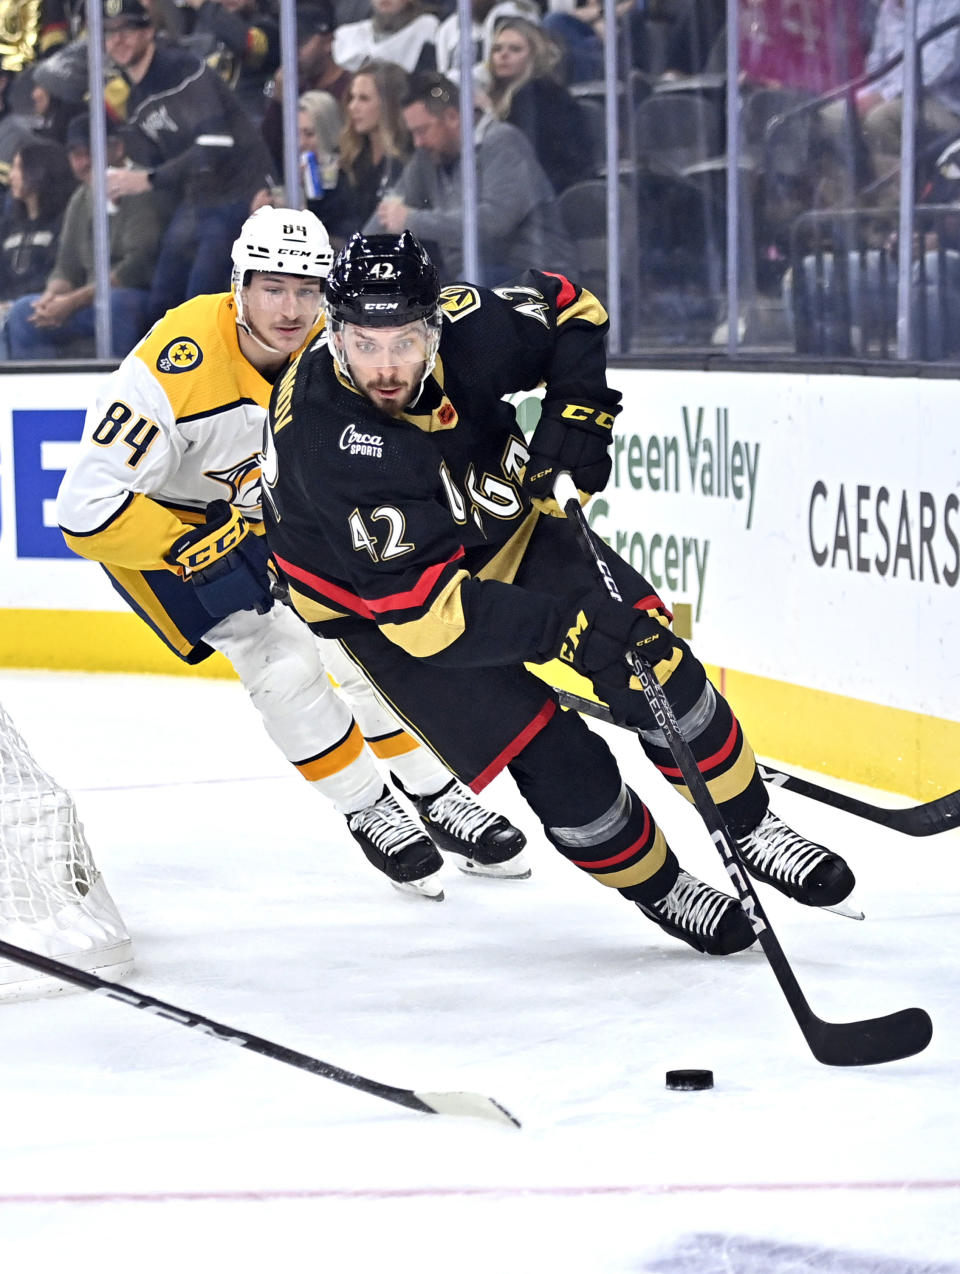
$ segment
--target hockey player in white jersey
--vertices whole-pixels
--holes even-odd
[[[262,207],[247,220],[234,246],[231,292],[199,296],[167,312],[107,380],[86,416],[81,447],[59,488],[57,517],[68,546],[80,555],[100,562],[124,600],[183,661],[196,664],[218,649],[230,660],[276,745],[299,772],[341,812],[366,857],[400,889],[442,899],[437,873],[444,862],[436,846],[454,852],[457,865],[471,874],[523,879],[530,873],[521,857],[525,837],[501,816],[485,809],[389,714],[335,642],[319,642],[293,611],[272,597],[260,504],[261,446],[272,383],[282,368],[320,334],[322,287],[333,258],[327,231],[313,213]],[[397,802],[373,760],[377,757],[419,811],[420,825]],[[328,669],[351,706],[329,684]]]

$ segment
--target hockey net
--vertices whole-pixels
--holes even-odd
[[[0,939],[81,968],[120,978],[133,967],[131,939],[91,854],[72,798],[37,764],[4,707],[0,703]],[[68,984],[16,963],[8,963],[0,954],[0,1000],[31,998],[74,989]]]

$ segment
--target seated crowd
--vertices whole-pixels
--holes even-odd
[[[458,16],[454,0],[303,0],[297,3],[298,145],[303,188],[290,199],[283,190],[284,156],[280,23],[274,0],[103,0],[110,303],[113,355],[120,358],[165,311],[195,295],[228,287],[231,244],[250,211],[266,203],[303,203],[320,217],[338,246],[354,231],[413,231],[433,252],[444,282],[462,277],[461,54]],[[475,111],[477,281],[496,287],[532,265],[577,274],[585,248],[563,193],[603,174],[607,163],[603,139],[604,6],[597,0],[472,0],[471,81]],[[42,3],[17,52],[0,62],[0,322],[0,358],[91,357],[95,348],[95,289],[87,53],[81,5],[70,24],[45,20]],[[685,172],[663,173],[643,158],[659,139],[644,136],[639,104],[654,95],[709,94],[706,72],[724,69],[725,0],[618,0],[618,41],[627,108],[621,104],[621,197],[631,201],[625,260],[637,263],[636,296],[679,295],[708,289],[708,226],[708,200]],[[883,63],[903,40],[903,0],[810,0],[816,52],[779,23],[780,0],[753,0],[740,43],[743,106],[774,89],[807,100]],[[753,183],[758,280],[776,290],[787,268],[787,241],[798,212],[829,200],[844,129],[841,103],[824,109],[803,177]],[[959,27],[925,53],[923,128],[946,145],[960,134],[960,31]],[[895,74],[886,76],[856,97],[865,149],[861,177],[884,184],[899,143],[900,105]],[[919,0],[920,35],[956,7],[941,0]],[[156,95],[163,94],[163,125],[157,128]],[[710,109],[723,111],[723,93],[714,91]]]

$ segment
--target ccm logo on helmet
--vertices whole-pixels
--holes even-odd
[[[354,425],[350,424],[342,431],[339,441],[340,450],[348,451],[352,455],[364,455],[378,457],[382,457],[382,451],[383,441],[381,436],[364,433],[357,430]]]
[[[399,308],[399,302],[364,302],[363,307],[365,311],[393,311]]]

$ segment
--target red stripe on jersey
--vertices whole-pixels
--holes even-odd
[[[731,731],[723,745],[718,751],[698,762],[698,768],[702,774],[726,760],[732,752],[736,741],[738,726],[737,719],[733,718]],[[677,768],[659,766],[657,767],[664,776],[675,778],[681,777],[681,770]]]
[[[296,566],[275,554],[276,560],[284,572],[300,582],[308,584],[315,591],[369,619],[375,619],[377,613],[419,606],[423,604],[438,579],[447,567],[464,556],[462,545],[450,559],[426,568],[412,588],[383,598],[365,599],[321,577]]]
[[[523,749],[545,726],[556,712],[557,702],[549,698],[534,718],[469,785],[472,792],[479,793],[516,756],[520,753]]]
[[[562,286],[557,299],[557,306],[558,310],[562,310],[574,300],[576,296],[576,290],[573,284],[564,276],[558,273],[547,271],[543,271],[548,277],[552,277],[561,281]]]
[[[644,822],[642,831],[639,837],[623,851],[613,856],[600,860],[569,860],[576,865],[589,871],[593,871],[617,864],[622,862],[638,853],[644,846],[650,831],[650,813],[644,806]]]

